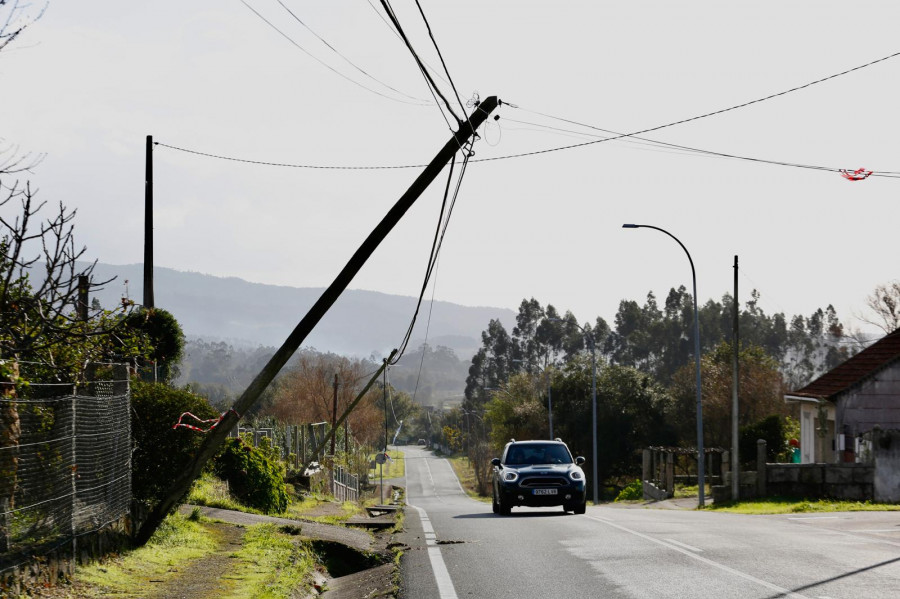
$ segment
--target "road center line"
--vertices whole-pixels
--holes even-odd
[[[453,583],[441,554],[440,548],[437,545],[435,532],[426,511],[422,508],[406,503],[417,510],[421,521],[426,540],[429,558],[437,585],[440,599],[458,599]]]
[[[612,522],[608,519],[592,516],[586,516],[589,518],[659,545],[671,549],[698,561],[732,574],[794,599],[811,599],[804,595],[792,592],[779,586],[699,555],[670,542],[652,537]]]

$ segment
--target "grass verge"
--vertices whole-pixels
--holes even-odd
[[[880,504],[869,502],[826,500],[811,500],[782,497],[714,504],[705,509],[732,513],[765,515],[770,514],[812,513],[827,512],[867,511],[900,511],[900,505],[894,504]]]
[[[316,566],[317,558],[308,544],[304,542],[299,542],[273,524],[260,524],[248,528],[243,538],[242,548],[231,555],[235,560],[233,567],[229,569],[228,577],[233,583],[232,591],[227,597],[258,599],[279,599],[291,597],[293,593],[309,583],[310,577]]]
[[[369,481],[376,482],[382,474],[384,479],[395,478],[402,478],[405,474],[405,456],[404,452],[397,450],[389,450],[388,453],[390,460],[381,465],[376,464],[374,469],[369,470]],[[374,454],[370,460],[375,459]]]
[[[263,512],[244,505],[234,498],[229,492],[227,483],[208,473],[204,473],[194,482],[189,492],[186,502],[192,504],[258,514]]]
[[[76,579],[87,587],[84,591],[87,596],[113,596],[117,595],[134,596],[135,589],[146,588],[146,580],[151,579],[165,581],[173,577],[176,567],[180,568],[186,562],[201,558],[215,551],[217,544],[213,534],[195,518],[191,519],[177,512],[168,516],[146,545],[101,563],[97,563],[78,569]]]
[[[491,498],[477,493],[477,486],[475,473],[467,457],[463,456],[448,457],[448,459],[463,489],[471,498],[484,502],[490,502]]]

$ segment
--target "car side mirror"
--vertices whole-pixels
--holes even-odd
[[[500,467],[501,463],[500,459],[498,458],[494,458],[490,461],[493,466]]]
[[[584,457],[582,456],[577,456],[575,460],[575,464],[579,466],[583,465],[586,461]]]

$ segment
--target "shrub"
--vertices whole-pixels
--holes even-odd
[[[739,447],[741,462],[745,464],[756,464],[757,440],[764,439],[767,444],[766,458],[768,462],[775,462],[784,451],[786,446],[784,423],[783,417],[776,415],[772,415],[753,424],[740,428],[739,435]]]
[[[640,500],[643,499],[643,488],[642,481],[636,479],[627,485],[620,491],[614,501]]]
[[[187,391],[175,389],[162,384],[135,381],[132,385],[132,431],[134,447],[132,459],[132,490],[134,498],[151,503],[160,501],[173,480],[189,463],[203,439],[203,433],[180,427],[176,429],[172,428],[183,412],[190,412],[203,420],[219,416],[205,399]]]
[[[247,506],[269,513],[280,513],[286,509],[288,499],[284,481],[284,471],[282,465],[264,439],[259,448],[255,448],[242,439],[228,438],[221,453],[217,458],[215,464],[216,473],[223,479],[228,481],[232,494]]]

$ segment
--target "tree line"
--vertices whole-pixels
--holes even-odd
[[[533,298],[522,301],[511,333],[497,320],[491,320],[482,334],[482,346],[471,360],[464,399],[456,418],[480,420],[481,426],[461,428],[469,449],[482,445],[496,454],[509,439],[548,438],[552,416],[553,436],[565,439],[576,453],[589,457],[592,451],[592,348],[597,364],[597,428],[600,480],[617,481],[636,474],[640,465],[638,450],[649,446],[696,445],[695,386],[693,352],[693,300],[684,287],[670,289],[662,305],[651,291],[643,303],[623,299],[611,325],[601,317],[581,324],[572,312],[562,313],[551,304],[545,306]],[[832,305],[806,316],[765,313],[759,305],[759,294],[754,290],[745,304],[739,307],[740,425],[748,430],[773,414],[781,418],[779,432],[789,425],[790,407],[782,400],[786,389],[798,388],[849,357],[855,351]],[[731,446],[731,407],[734,301],[727,293],[720,301],[710,300],[699,308],[704,418],[704,439],[706,447]]]

